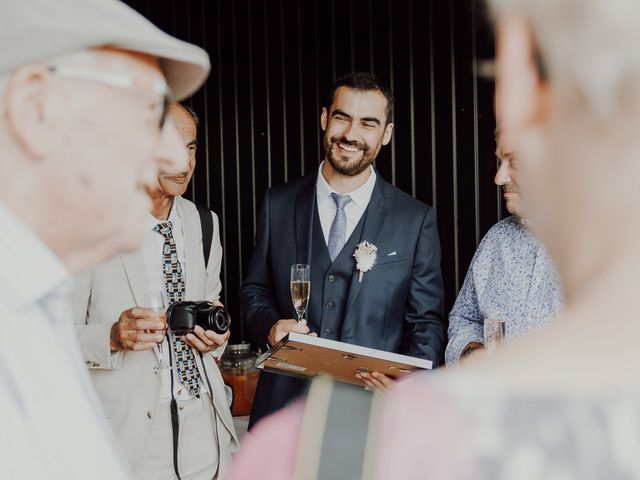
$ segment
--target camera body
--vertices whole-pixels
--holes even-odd
[[[166,310],[167,321],[169,326],[176,336],[183,336],[194,331],[195,326],[198,325],[205,330],[211,330],[219,334],[223,334],[228,331],[231,323],[231,318],[224,308],[216,305],[208,301],[181,301],[172,303]]]

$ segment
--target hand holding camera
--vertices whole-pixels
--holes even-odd
[[[201,326],[196,326],[193,333],[189,333],[184,337],[187,344],[192,347],[203,353],[208,353],[214,351],[224,344],[228,339],[230,335],[230,330],[223,334],[218,334],[210,330],[204,330]]]
[[[184,336],[186,343],[203,353],[210,352],[218,348],[226,342],[230,335],[229,329],[231,322],[230,316],[224,309],[221,303],[217,301],[215,303],[203,301],[197,302],[189,301],[176,302],[169,306],[166,313],[169,326],[176,336]]]

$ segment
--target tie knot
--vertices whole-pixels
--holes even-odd
[[[334,201],[338,210],[343,209],[348,205],[352,198],[348,195],[344,195],[333,192],[331,196]]]
[[[155,231],[161,234],[165,237],[168,238],[172,236],[172,223],[169,221],[165,222],[162,222],[156,225],[154,228]]]

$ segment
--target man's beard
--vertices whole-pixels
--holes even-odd
[[[330,139],[325,134],[324,139],[324,146],[326,154],[326,158],[335,171],[342,175],[351,177],[356,176],[365,171],[372,164],[376,157],[376,152],[371,150],[367,144],[363,142],[353,141],[349,141],[342,137],[334,137]],[[361,150],[362,154],[358,160],[346,160],[336,153],[332,147],[340,143]]]

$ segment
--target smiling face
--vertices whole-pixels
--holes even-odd
[[[155,61],[149,57],[107,49],[89,53],[88,59],[78,58],[77,65],[98,71],[132,77],[135,87],[128,90],[94,82],[70,79],[56,75],[52,80],[60,89],[63,102],[60,106],[65,115],[61,115],[60,122],[65,122],[65,130],[55,132],[65,139],[52,157],[59,161],[58,168],[51,164],[56,172],[47,176],[61,187],[54,202],[61,208],[71,210],[79,227],[88,231],[87,244],[103,242],[115,251],[136,249],[144,236],[143,220],[150,206],[145,189],[152,185],[158,169],[179,171],[186,169],[186,156],[181,147],[178,133],[171,121],[167,121],[162,131],[158,127],[158,96],[150,91],[148,85],[165,81]],[[70,60],[69,64],[76,66],[76,62]]]
[[[170,120],[159,129],[164,96],[154,86],[166,85],[157,61],[149,56],[108,48],[76,52],[51,59],[48,65],[31,64],[19,68],[8,78],[1,103],[0,142],[11,151],[10,160],[0,161],[0,171],[13,171],[23,191],[4,194],[27,223],[73,272],[104,260],[119,252],[138,248],[144,237],[144,219],[151,205],[145,190],[154,184],[157,169],[181,171],[186,168],[187,159],[177,131]],[[30,203],[15,201],[24,196],[29,191]]]
[[[170,106],[168,116],[177,130],[187,151],[189,160],[186,168],[176,174],[175,172],[168,173],[161,169],[158,175],[158,182],[156,189],[165,195],[170,196],[180,196],[184,194],[192,177],[196,163],[197,133],[197,127],[193,118],[189,112],[178,103],[175,103]]]
[[[345,87],[341,87],[336,90],[333,102],[328,110],[323,108],[321,118],[321,126],[325,133],[324,138],[325,159],[338,174],[351,177],[356,176],[365,171],[373,162],[377,156],[382,146],[388,144],[391,138],[393,127],[392,123],[387,124],[387,100],[381,92],[376,90],[363,91]]]

